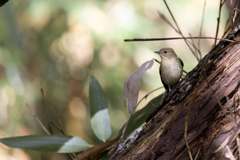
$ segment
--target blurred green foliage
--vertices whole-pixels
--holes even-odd
[[[136,0],[132,1],[122,0],[84,0],[80,1],[74,0],[68,1],[60,0],[56,1],[38,0],[11,0],[0,8],[0,116],[0,137],[18,136],[44,133],[27,108],[26,102],[32,107],[44,124],[47,125],[41,98],[40,88],[43,88],[51,119],[57,123],[57,114],[54,107],[56,105],[61,115],[65,131],[70,135],[79,136],[91,143],[100,143],[95,136],[91,128],[88,104],[88,86],[90,78],[89,69],[90,65],[102,87],[108,103],[110,114],[113,135],[116,135],[118,131],[126,121],[128,116],[127,110],[123,106],[123,81],[144,62],[153,58],[161,59],[152,52],[163,47],[172,47],[185,63],[184,69],[189,71],[198,63],[182,40],[155,42],[124,42],[123,39],[134,38],[151,38],[180,36],[159,18],[157,11],[159,9],[169,17],[163,1],[155,0]],[[169,5],[185,36],[190,33],[194,36],[198,36],[200,27],[203,1],[184,0],[176,1],[169,0]],[[0,159],[8,159],[12,157],[21,160],[33,159],[37,160],[46,159],[66,159],[56,154],[40,153],[7,148],[0,146]],[[215,37],[219,0],[207,1],[203,35]],[[154,64],[153,69],[144,75],[142,88],[139,98],[161,85],[158,73],[158,64]],[[213,40],[203,40],[201,44],[202,53],[206,54],[213,44]],[[227,14],[227,9],[223,8],[221,25],[224,26]],[[158,95],[163,91],[152,94],[149,99]],[[220,27],[220,35],[222,34],[224,27]],[[147,101],[139,107],[140,108],[145,105]]]

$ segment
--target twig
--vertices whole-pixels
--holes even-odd
[[[52,135],[54,133],[50,133],[42,123],[38,117],[35,113],[35,111],[34,113],[28,104],[25,105],[29,108],[29,109],[31,113],[37,121],[42,128],[48,135]],[[75,160],[76,159],[71,156],[75,156],[77,158],[76,154],[72,153],[68,154],[70,153],[66,153],[67,157],[71,159],[71,160]],[[64,131],[58,127],[57,126],[54,122],[51,123],[61,132],[65,135]],[[41,90],[42,94],[44,103],[45,105],[44,95],[42,89]],[[49,127],[50,129],[52,128],[50,127]]]
[[[156,109],[158,107],[156,106],[151,102],[148,102]]]
[[[51,124],[48,112],[45,100],[44,95],[43,89],[41,87],[42,98],[43,102],[46,115],[49,129],[50,133],[53,134],[51,127]]]
[[[159,10],[158,11],[159,16],[162,18],[163,22],[164,21],[168,24],[179,34],[184,38],[181,38],[185,40],[183,35],[180,30],[179,32],[178,29],[175,28],[170,22],[164,14]],[[194,46],[190,41],[186,40],[185,42],[191,44],[194,48],[194,49],[200,51],[197,49],[198,48]],[[192,51],[193,51],[191,48],[189,49]],[[188,44],[186,45],[190,46]]]
[[[65,134],[61,128],[62,127],[58,127],[57,124],[56,124],[52,121],[51,120],[51,125],[52,123],[54,127],[58,130],[64,135],[65,135]]]
[[[127,127],[133,114],[135,110],[133,110],[130,115],[127,122],[126,123],[122,132],[122,134],[120,138],[120,142],[123,142],[123,140],[125,133]]]
[[[206,0],[204,0],[204,5],[202,15],[201,24],[199,36],[200,38],[202,36],[202,32],[204,20],[206,5]],[[198,50],[200,51],[200,39],[199,37],[198,44]],[[200,61],[202,58],[202,56],[201,51],[200,53],[199,51]]]
[[[164,21],[171,27],[179,34],[182,35],[181,31],[180,31],[172,25],[166,16],[159,10],[158,11],[159,16],[162,18],[163,22]],[[186,41],[194,47],[194,48],[198,50],[190,41]],[[191,48],[190,50],[192,51]],[[183,37],[182,39],[184,39]]]
[[[229,97],[226,97],[226,99],[230,113],[230,117],[231,117],[234,129],[235,132],[237,132],[237,129],[235,119],[234,119],[232,111],[231,106],[229,99]]]
[[[224,4],[225,0],[220,0],[219,9],[219,14],[217,20],[217,27],[215,37],[214,46],[216,46],[216,45],[218,34],[220,22],[221,14],[222,5]],[[223,1],[223,2],[222,3],[222,1]]]
[[[150,94],[164,87],[160,87],[156,89],[155,89],[148,93],[138,102],[137,107],[139,105],[142,100],[147,98]]]
[[[232,6],[231,6],[231,11],[229,12],[229,15],[225,25],[225,27],[224,30],[225,30],[224,34],[223,34],[222,38],[225,37],[226,34],[230,31],[231,28],[232,28],[231,22],[230,22],[230,19],[231,19],[231,14],[232,14]],[[230,25],[228,26],[228,24]],[[232,5],[232,4],[231,4]],[[230,24],[229,23],[230,23]]]
[[[51,134],[42,123],[38,117],[35,113],[35,111],[34,113],[28,104],[25,105],[29,108],[29,110],[33,116],[37,121],[44,131],[49,135],[51,135]]]
[[[60,127],[61,131],[65,136],[64,130],[63,132],[63,127],[61,119],[61,115],[58,111],[56,105],[55,107],[56,111],[58,114],[58,120]]]
[[[188,72],[184,70],[182,71],[187,74],[188,74]]]
[[[193,48],[195,49],[194,53],[197,54],[198,50],[198,48],[196,47]],[[194,42],[194,39],[190,39],[193,45],[196,46]],[[192,37],[192,36],[189,32],[189,36]]]
[[[239,12],[238,9],[238,5],[236,5],[234,9],[233,22],[234,25],[235,21],[235,20]],[[236,4],[236,3],[235,2],[235,4]]]
[[[71,159],[72,160],[76,160],[74,158],[70,156],[71,155],[67,153],[67,155],[66,153],[67,157]]]
[[[230,113],[230,114],[232,121],[235,134],[237,144],[238,148],[238,153],[239,153],[238,157],[240,158],[240,145],[238,133],[236,123],[234,118],[233,115],[230,102],[229,99],[229,97],[226,97],[227,102]]]
[[[199,148],[194,160],[197,160],[198,156],[200,152],[201,148]]]
[[[225,27],[225,31],[222,37],[223,39],[230,30],[231,28],[230,24],[227,29],[227,26]],[[227,25],[227,24],[226,23],[226,25]]]
[[[236,0],[233,6],[232,1],[232,0],[231,1],[231,6],[230,4],[231,8],[231,16],[230,14],[231,18],[231,23],[232,21],[231,25],[232,31],[234,28],[234,24],[237,13],[236,13],[238,9],[237,10],[238,2],[237,0]]]
[[[189,156],[190,159],[193,160],[193,159],[190,148],[188,143],[187,136],[188,122],[188,121],[192,107],[193,103],[194,100],[197,92],[197,88],[199,84],[200,81],[198,80],[197,84],[194,90],[193,95],[191,99],[190,104],[186,118],[185,123],[185,127],[184,136],[185,142]]]
[[[179,26],[172,13],[166,1],[167,0],[164,0],[164,2],[172,18],[174,22],[177,27],[179,33],[183,38],[188,47],[195,57],[195,55],[193,49],[191,48],[189,44],[191,42],[187,41],[187,38],[186,40],[182,32],[181,31],[180,27]],[[197,60],[197,57],[196,58]]]
[[[229,16],[225,25],[225,31],[222,37],[224,37],[232,28],[232,30],[234,29],[234,25],[235,19],[238,15],[238,12],[239,14],[237,7],[238,9],[238,1],[236,0],[234,6],[232,0],[230,2],[230,6],[231,10],[229,14]],[[224,3],[226,0],[223,2]],[[229,23],[229,27],[228,25]]]
[[[166,1],[167,0],[164,0],[164,2],[168,10],[168,11],[170,14],[174,22],[177,27],[177,29],[178,33],[180,33],[183,37],[183,35],[177,22],[175,19],[175,18],[172,13]]]
[[[170,26],[178,33],[180,34],[180,33],[177,28],[175,28],[164,14],[159,10],[158,11],[159,16],[163,19],[161,20],[163,20]]]
[[[193,48],[194,46],[195,51],[193,53],[196,58],[198,62],[200,62],[200,58],[199,58],[197,53],[199,52],[200,53],[199,47],[198,49],[194,42],[192,38],[191,40]],[[189,36],[192,37],[190,33],[189,32]]]
[[[58,130],[64,135],[66,135],[64,131],[63,130],[61,119],[61,115],[58,111],[56,105],[55,107],[56,111],[58,115],[58,120],[60,127],[59,127],[52,121],[51,120],[51,125],[52,123],[54,127]],[[74,153],[66,153],[66,154],[70,159],[75,160],[76,160],[77,157],[77,160],[78,160],[78,158],[76,154]]]
[[[154,58],[154,59],[157,63],[161,64],[161,62]]]
[[[181,37],[170,37],[168,38],[141,38],[127,39],[123,40],[126,42],[137,41],[158,41],[171,40],[186,39],[214,39],[226,41],[231,42],[235,42],[232,40],[222,38],[208,37],[183,37],[185,38]]]

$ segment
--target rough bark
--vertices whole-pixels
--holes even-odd
[[[177,85],[167,96],[164,102],[147,120],[147,122],[137,140],[128,148],[120,152],[115,151],[114,156],[110,159],[128,159],[141,160],[154,159],[169,160],[173,159],[184,160],[189,158],[184,138],[185,121],[192,99],[194,98],[192,109],[190,113],[187,132],[188,134],[187,138],[193,158],[195,156],[200,148],[198,159],[227,159],[228,154],[225,146],[229,146],[234,155],[237,151],[235,133],[227,104],[226,97],[229,97],[233,113],[236,120],[237,128],[239,131],[240,125],[239,107],[240,95],[239,85],[240,83],[240,44],[225,41],[221,41],[217,46],[213,48],[211,52],[201,61],[201,65],[199,64],[180,82]],[[240,36],[239,26],[225,38],[229,39],[233,39],[239,42]],[[207,60],[207,67],[203,71],[202,66]],[[223,109],[219,106],[218,102],[222,103]],[[196,94],[195,98],[193,97],[195,88],[196,90]]]

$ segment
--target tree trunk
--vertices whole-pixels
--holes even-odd
[[[217,46],[213,48],[195,68],[181,81],[177,85],[167,96],[162,105],[147,119],[147,123],[143,128],[137,140],[129,147],[120,152],[115,150],[111,159],[123,159],[146,160],[154,159],[165,160],[178,159],[183,160],[190,159],[188,153],[184,137],[185,129],[185,121],[192,102],[192,106],[189,117],[187,131],[187,139],[193,159],[199,151],[197,159],[228,159],[229,153],[226,146],[228,146],[233,154],[239,154],[234,131],[233,124],[228,107],[228,102],[225,97],[228,97],[236,123],[238,132],[240,127],[239,105],[240,99],[239,100],[240,92],[239,88],[240,78],[240,44],[227,41],[221,41]],[[239,41],[240,37],[240,24],[225,38],[232,40]],[[204,64],[207,60],[207,64],[202,70]]]

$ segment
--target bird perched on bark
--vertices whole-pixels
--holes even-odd
[[[167,91],[167,93],[169,93],[174,85],[179,81],[182,75],[183,71],[183,65],[184,65],[182,61],[176,54],[172,48],[163,48],[158,51],[155,51],[155,53],[159,54],[161,58],[161,62],[159,70],[161,80],[164,86],[164,87]]]

